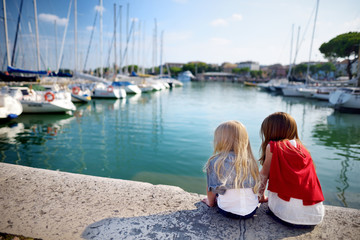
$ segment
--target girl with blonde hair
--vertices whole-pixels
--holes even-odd
[[[237,121],[228,121],[219,125],[216,129],[214,135],[214,149],[213,154],[208,160],[204,169],[207,174],[207,197],[202,201],[212,208],[217,204],[219,208],[219,212],[227,217],[239,219],[252,217],[255,213],[258,206],[258,191],[260,186],[260,182],[258,166],[252,152],[251,147],[246,129],[244,125]]]
[[[264,202],[268,201],[269,213],[282,222],[288,225],[315,225],[321,222],[324,216],[324,210],[323,203],[324,199],[320,183],[316,174],[314,164],[311,156],[308,150],[302,144],[298,136],[297,125],[293,117],[286,113],[282,112],[276,112],[265,118],[261,126],[260,134],[262,139],[260,162],[262,166],[260,173],[262,183],[259,191],[260,195],[260,202]],[[268,182],[268,197],[265,196],[265,187]]]

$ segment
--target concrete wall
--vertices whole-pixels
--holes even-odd
[[[359,239],[360,233],[360,210],[354,209],[326,206],[326,215],[324,221],[316,227],[299,229],[282,225],[266,214],[267,204],[262,204],[253,218],[248,220],[236,220],[228,219],[217,213],[217,208],[209,208],[200,201],[206,196],[186,192],[177,187],[105,178],[38,169],[15,165],[0,163],[0,232],[44,239],[175,239]]]

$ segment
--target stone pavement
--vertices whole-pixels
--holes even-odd
[[[186,192],[177,187],[98,177],[32,168],[10,164],[0,163],[0,232],[50,240],[65,239],[192,239],[360,239],[360,210],[330,206],[326,206],[326,214],[323,222],[315,227],[311,228],[295,228],[286,226],[279,223],[265,213],[267,208],[266,204],[262,204],[253,218],[246,220],[236,220],[228,219],[217,213],[217,208],[210,208],[200,201],[206,196]]]

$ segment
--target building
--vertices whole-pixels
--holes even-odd
[[[267,76],[271,78],[282,78],[287,76],[287,68],[283,66],[280,64],[273,64],[275,65],[270,65],[266,67]],[[265,69],[264,70],[265,72]]]
[[[236,68],[237,68],[237,64],[234,64],[226,62],[224,63],[223,63],[221,67],[223,71],[223,72],[228,73],[232,73],[232,70]]]
[[[164,66],[168,66],[170,68],[174,67],[181,68],[186,64],[184,63],[165,63]]]
[[[250,71],[256,71],[260,70],[260,66],[258,62],[247,61],[245,62],[241,62],[237,64],[237,68],[249,68]]]
[[[197,80],[200,81],[214,81],[231,82],[235,82],[240,81],[240,78],[236,75],[231,73],[221,72],[205,72],[207,73],[202,73],[197,75]]]
[[[347,71],[347,67],[349,60],[347,59],[340,62],[335,63],[336,71],[337,76],[346,76],[348,75]],[[358,61],[357,61],[351,64],[351,71],[353,75],[356,75],[358,71]]]

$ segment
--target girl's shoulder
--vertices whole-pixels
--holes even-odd
[[[235,154],[234,152],[231,152],[227,153],[219,153],[214,155],[209,158],[210,163],[212,164],[219,160],[224,160],[225,162],[229,161],[233,161],[235,158]]]

